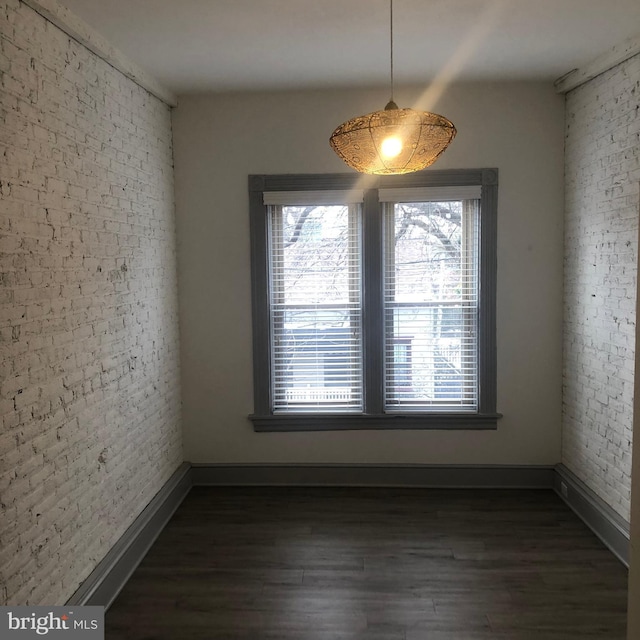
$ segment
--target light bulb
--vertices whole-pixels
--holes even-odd
[[[387,158],[393,158],[399,155],[402,150],[403,145],[402,141],[399,137],[395,136],[389,136],[382,141],[381,147],[381,151],[383,156]]]

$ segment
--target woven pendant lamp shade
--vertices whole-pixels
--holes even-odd
[[[403,174],[423,169],[434,163],[455,137],[456,130],[453,124],[446,118],[437,114],[409,109],[399,109],[392,100],[385,109],[353,118],[336,128],[330,139],[330,145],[345,163],[359,172],[371,174]],[[385,153],[385,143],[391,139],[395,147],[391,153]]]

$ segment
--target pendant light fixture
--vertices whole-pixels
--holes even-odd
[[[394,85],[393,44],[393,0],[390,0],[390,59],[391,97],[384,109],[350,119],[335,129],[330,139],[330,145],[340,158],[348,165],[361,173],[374,174],[401,174],[413,172],[425,168],[434,163],[447,147],[456,135],[456,129],[448,119],[440,115],[408,108],[400,109],[394,101],[393,92]]]

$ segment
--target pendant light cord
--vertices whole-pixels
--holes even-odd
[[[394,100],[394,59],[393,36],[393,0],[390,0],[390,74],[391,92],[391,96],[390,101],[393,102]]]

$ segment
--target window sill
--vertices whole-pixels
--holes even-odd
[[[308,431],[351,430],[419,430],[497,430],[497,422],[503,415],[498,413],[487,414],[467,413],[396,414],[367,415],[363,414],[332,414],[310,413],[265,415],[250,415],[249,419],[253,422],[254,432]]]

